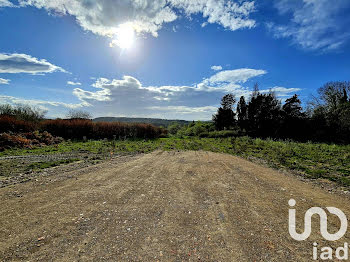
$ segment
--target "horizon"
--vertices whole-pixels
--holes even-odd
[[[143,5],[136,1],[85,1],[0,0],[0,28],[3,37],[0,46],[0,103],[27,104],[47,110],[49,118],[64,117],[70,109],[87,110],[94,118],[105,117],[153,118],[173,120],[196,120],[209,121],[219,105],[221,97],[232,92],[238,100],[241,95],[248,97],[253,88],[254,83],[258,83],[262,93],[272,89],[282,101],[297,93],[304,104],[314,96],[322,85],[330,81],[349,81],[350,63],[349,1],[343,0],[332,3],[325,1],[288,0],[280,1],[198,1],[194,3],[186,0],[154,1],[145,1]]]

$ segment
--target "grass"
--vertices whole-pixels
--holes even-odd
[[[253,139],[248,137],[226,138],[193,138],[163,138],[152,140],[99,141],[77,142],[65,142],[58,145],[31,149],[13,149],[0,152],[0,156],[36,154],[50,154],[70,152],[88,152],[101,154],[118,153],[148,153],[158,149],[163,150],[200,150],[231,154],[241,156],[245,158],[256,158],[264,160],[271,166],[275,168],[284,168],[296,171],[305,175],[306,177],[316,179],[324,178],[338,183],[345,186],[350,186],[350,145],[334,145],[318,143],[300,143],[288,141],[278,141],[257,139]]]
[[[50,161],[44,161],[31,163],[31,164],[27,166],[27,170],[32,170],[34,171],[48,168],[58,166],[63,164],[67,164],[75,162],[81,160],[79,159],[64,159],[66,160]]]

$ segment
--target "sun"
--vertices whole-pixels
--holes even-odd
[[[135,36],[135,31],[131,23],[124,23],[126,24],[119,25],[118,30],[117,28],[116,39],[112,42],[117,45],[122,49],[129,49],[134,45],[136,37]]]

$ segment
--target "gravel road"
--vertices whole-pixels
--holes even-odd
[[[157,151],[150,154],[115,158],[97,165],[70,170],[50,176],[41,176],[28,182],[9,186],[0,189],[0,261],[240,261],[312,261],[312,244],[316,241],[321,246],[339,247],[350,240],[349,232],[340,240],[332,243],[324,241],[319,233],[319,221],[313,220],[313,232],[308,240],[300,242],[293,240],[288,234],[288,200],[292,198],[296,199],[297,219],[297,226],[301,228],[305,211],[312,206],[334,206],[340,208],[349,217],[350,213],[349,198],[344,195],[330,192],[310,182],[302,181],[295,176],[273,170],[234,156],[207,152],[165,152]],[[339,220],[329,214],[329,232],[338,231]]]

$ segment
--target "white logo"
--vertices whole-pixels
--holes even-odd
[[[310,235],[312,230],[311,225],[311,219],[313,215],[317,214],[320,218],[320,231],[323,238],[329,241],[334,241],[338,240],[344,236],[347,230],[348,223],[347,218],[343,212],[337,208],[333,207],[326,207],[327,210],[332,214],[336,215],[340,219],[341,225],[339,231],[333,234],[329,233],[327,229],[327,214],[322,208],[318,207],[312,207],[306,211],[304,219],[304,232],[300,234],[296,232],[296,209],[289,209],[289,233],[294,240],[301,241],[306,240]],[[294,199],[290,199],[288,203],[290,207],[294,207],[296,205],[296,201]]]

